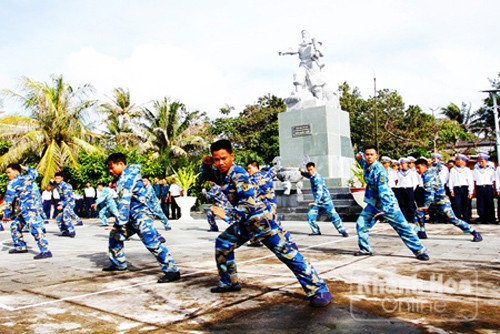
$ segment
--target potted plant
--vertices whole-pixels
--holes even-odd
[[[354,199],[357,203],[359,205],[363,208],[367,205],[364,202],[364,198],[366,186],[366,182],[364,178],[364,171],[359,162],[356,159],[351,169],[352,174],[353,172],[354,177],[348,180],[350,191]]]
[[[191,220],[193,219],[190,214],[190,210],[194,205],[196,201],[196,196],[188,196],[189,189],[196,183],[197,178],[200,173],[196,173],[193,165],[188,165],[173,171],[176,177],[176,181],[178,185],[182,188],[183,192],[183,196],[176,198],[176,201],[180,208],[181,212],[181,216],[179,220]]]

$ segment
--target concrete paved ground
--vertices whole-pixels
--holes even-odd
[[[284,225],[292,234],[302,252],[315,266],[329,287],[336,300],[326,308],[316,309],[310,307],[301,288],[291,272],[266,249],[243,246],[235,252],[243,290],[237,293],[211,294],[208,289],[217,282],[214,254],[214,240],[218,233],[208,233],[205,220],[172,221],[173,230],[167,232],[160,230],[167,240],[167,246],[182,271],[182,280],[163,285],[155,282],[162,274],[154,258],[135,235],[125,245],[130,271],[117,273],[107,273],[100,271],[107,263],[107,238],[109,230],[100,226],[96,220],[85,220],[85,225],[77,228],[76,239],[60,237],[54,221],[46,225],[53,258],[42,260],[32,260],[38,250],[32,236],[25,235],[31,252],[24,254],[7,254],[11,245],[10,232],[0,232],[0,333],[144,333],[236,333],[383,333],[388,332],[409,333],[492,333],[500,330],[500,225],[476,225],[485,238],[482,243],[471,243],[471,235],[464,235],[452,225],[429,225],[429,239],[424,241],[431,257],[429,262],[417,261],[388,224],[378,224],[372,229],[371,240],[375,255],[371,257],[354,257],[352,253],[358,249],[354,222],[345,223],[352,237],[342,239],[329,223],[321,223],[322,236],[308,236],[308,223],[284,221]]]

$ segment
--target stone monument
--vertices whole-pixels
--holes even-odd
[[[351,169],[354,156],[350,136],[349,114],[345,111],[341,110],[338,98],[333,92],[328,90],[327,81],[323,72],[324,65],[319,61],[323,56],[321,49],[322,43],[311,37],[307,31],[302,30],[302,41],[296,50],[283,52],[279,52],[279,55],[298,55],[300,60],[299,67],[293,77],[294,91],[285,100],[287,107],[287,111],[279,115],[279,136],[281,165],[286,166],[300,167],[305,156],[309,156],[310,160],[315,162],[318,172],[322,175],[329,186],[347,186],[347,182],[352,175]]]

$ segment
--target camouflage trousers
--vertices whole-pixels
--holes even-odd
[[[207,212],[207,221],[210,226],[210,230],[215,231],[219,230],[218,229],[218,226],[216,222],[216,217],[212,210],[210,209],[208,209]]]
[[[308,297],[321,292],[327,292],[328,288],[326,284],[319,276],[316,270],[306,258],[287,240],[286,231],[280,229],[274,224],[274,228],[264,234],[256,235],[255,238],[262,243],[277,256],[279,260],[288,266],[288,267],[295,275]],[[235,249],[241,246],[251,238],[253,234],[248,228],[242,224],[235,223],[231,225],[217,237],[215,245],[215,254],[219,276],[219,286],[232,286],[238,284],[238,276],[234,253]]]
[[[407,247],[416,255],[426,252],[426,250],[413,230],[411,226],[406,220],[403,214],[397,205],[393,212],[389,214],[387,213],[382,216],[398,234]],[[373,218],[380,210],[369,204],[363,209],[363,210],[356,222],[356,225],[358,237],[358,245],[361,251],[371,252],[369,237],[369,232],[376,222]]]
[[[37,212],[29,212],[18,217],[12,220],[10,225],[11,235],[13,241],[14,247],[18,250],[27,250],[27,245],[24,239],[22,231],[27,223],[31,234],[35,239],[40,250],[40,252],[45,252],[49,251],[48,246],[48,242],[45,236],[45,229],[43,220]]]
[[[465,234],[469,234],[475,231],[473,227],[466,222],[462,220],[457,218],[454,212],[451,207],[451,203],[444,203],[440,204],[431,204],[430,208],[439,217],[443,218],[446,223],[450,223],[461,229]],[[425,212],[421,211],[417,211],[416,215],[417,221],[415,228],[418,231],[425,232]]]
[[[81,221],[80,217],[77,216],[74,210],[74,206],[72,205],[66,205],[58,215],[57,215],[56,219],[60,232],[65,233],[69,233],[67,234],[74,235],[75,233],[75,229],[72,223],[73,218],[78,223],[82,222]]]
[[[341,234],[345,232],[345,227],[344,229],[343,223],[339,215],[335,209],[332,201],[329,201],[319,206],[315,205],[310,206],[307,216],[309,224],[313,233],[320,233],[320,229],[316,222],[316,220],[320,212],[320,210],[325,212],[328,216],[330,220],[333,225],[337,230]]]
[[[152,219],[147,214],[135,214],[136,218],[131,218],[125,226],[116,225],[116,223],[110,233],[108,247],[110,260],[117,268],[127,268],[127,262],[124,250],[124,241],[136,233],[145,246],[156,258],[163,272],[178,272],[179,270],[170,254],[168,250],[159,240],[160,235],[155,227]]]

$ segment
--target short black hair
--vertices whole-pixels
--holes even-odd
[[[125,154],[120,152],[116,152],[111,154],[110,154],[106,160],[106,164],[109,165],[113,163],[116,163],[123,162],[126,166],[126,162],[127,158]]]
[[[423,158],[420,158],[418,159],[414,162],[416,166],[417,165],[424,165],[428,166],[429,165],[427,160]]]
[[[96,187],[100,186],[104,186],[105,185],[101,182],[98,182],[96,185]]]
[[[257,168],[258,170],[260,167],[259,163],[255,160],[252,160],[248,162],[246,166],[247,166],[251,165]]]
[[[226,139],[221,139],[211,144],[210,149],[211,153],[213,154],[213,153],[222,149],[224,149],[229,153],[233,153],[232,149],[232,145],[230,141]]]
[[[7,166],[7,170],[9,168],[15,170],[16,170],[20,173],[22,172],[22,168],[21,168],[20,164],[15,163],[11,163]]]
[[[57,177],[63,177],[64,179],[65,175],[64,171],[59,171],[57,172],[56,172],[54,176]]]
[[[378,152],[378,150],[376,146],[374,145],[368,145],[364,147],[364,152],[368,151],[366,150],[372,149],[376,151],[377,154]]]
[[[314,162],[309,162],[306,164],[306,168],[307,168],[311,167],[309,166],[316,167]]]

